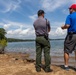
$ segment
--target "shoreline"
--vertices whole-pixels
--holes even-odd
[[[72,67],[69,72],[68,70],[68,72],[62,69],[60,63],[59,65],[55,64],[53,64],[49,67],[51,67],[52,70],[53,68],[53,72],[49,73],[45,73],[43,69],[42,68],[40,73],[36,72],[35,67],[35,60],[29,58],[30,55],[26,53],[7,53],[5,54],[0,54],[0,75],[69,75],[67,74],[71,75],[75,75],[76,73],[76,72]]]
[[[25,51],[25,53],[19,52],[6,52],[5,54],[14,58],[21,59],[22,60],[26,60],[26,59],[31,61],[31,60],[35,61],[35,57],[33,58],[31,58],[30,53],[26,53]],[[51,64],[54,65],[64,65],[64,56],[51,56]],[[74,67],[75,66],[76,66],[75,62],[76,63],[75,61],[75,57],[74,56],[70,56],[69,63],[69,65]],[[44,62],[44,57],[42,57],[42,62]]]

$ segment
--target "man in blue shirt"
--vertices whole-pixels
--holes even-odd
[[[65,29],[67,29],[67,35],[64,42],[64,58],[65,64],[64,68],[65,70],[69,70],[68,64],[69,58],[69,53],[71,53],[75,50],[76,42],[76,4],[73,4],[69,9],[70,14],[67,16],[66,20],[65,25],[64,25],[60,28]]]

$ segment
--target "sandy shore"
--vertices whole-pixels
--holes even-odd
[[[57,67],[54,63],[54,66],[53,63],[51,67],[50,65],[51,69],[53,69],[53,72],[49,73],[44,73],[46,72],[42,69],[40,73],[39,71],[39,73],[35,71],[35,61],[33,59],[29,59],[29,54],[24,53],[26,54],[18,53],[8,53],[4,54],[0,54],[0,75],[76,75],[76,71],[72,68],[68,71],[63,70],[60,65],[58,66]]]

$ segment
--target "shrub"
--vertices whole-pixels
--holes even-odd
[[[1,28],[0,29],[0,54],[3,54],[4,52],[4,50],[7,45],[7,40],[5,36],[6,32],[5,29]]]
[[[2,39],[1,41],[0,39],[0,46],[4,47],[7,46],[7,40],[6,39]]]

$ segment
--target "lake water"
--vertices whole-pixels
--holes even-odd
[[[35,45],[35,41],[31,41],[29,42],[9,42],[8,45],[5,50],[7,51],[5,52],[17,52],[28,53],[32,56],[30,57],[35,57],[35,49],[36,51]],[[50,41],[51,45],[51,50],[50,48],[51,52],[51,54],[50,52],[51,56],[63,56],[63,52],[64,44],[64,40],[52,40]],[[73,53],[72,55],[74,55]]]

